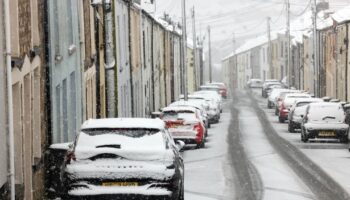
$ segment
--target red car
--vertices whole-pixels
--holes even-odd
[[[161,119],[165,122],[168,129],[175,141],[180,140],[188,144],[194,144],[198,148],[205,148],[205,127],[199,115],[200,115],[199,111],[195,108],[191,107],[167,107],[162,110]]]

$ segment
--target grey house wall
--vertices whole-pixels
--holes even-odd
[[[82,122],[82,104],[81,100],[82,88],[80,54],[79,23],[78,12],[79,14],[78,1],[76,0],[66,1],[50,0],[48,1],[49,35],[49,66],[50,76],[51,108],[52,130],[52,143],[68,142],[73,140]]]
[[[127,3],[123,0],[115,0],[115,31],[116,45],[117,71],[118,82],[117,86],[118,94],[118,117],[131,117],[131,90],[130,75],[130,71],[131,63],[130,65],[129,34],[129,28],[128,24],[129,18],[128,7]]]
[[[8,129],[6,125],[7,118],[6,117],[6,78],[5,73],[6,65],[4,53],[5,51],[5,40],[4,27],[3,20],[4,18],[2,14],[0,14],[0,131],[0,161],[1,159],[0,168],[0,189],[6,183],[7,179],[7,171],[8,159],[7,131]],[[0,4],[0,13],[3,13],[3,1],[1,1]]]

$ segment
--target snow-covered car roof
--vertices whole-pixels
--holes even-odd
[[[302,93],[289,93],[291,94],[287,94],[285,97],[285,99],[290,98],[301,98],[306,97],[307,98],[311,98],[311,95],[310,94]]]
[[[194,94],[192,95],[188,95],[188,98],[191,99],[206,99],[204,97],[199,95]],[[180,95],[180,99],[184,99],[184,95]]]
[[[106,118],[104,119],[92,119],[88,120],[83,124],[81,128],[82,130],[87,129],[92,129],[113,128],[132,128],[151,129],[157,129],[161,130],[164,129],[165,125],[163,121],[159,119],[155,119],[137,118]]]
[[[296,104],[304,102],[307,103],[312,102],[313,103],[320,102],[324,102],[322,99],[318,98],[304,98],[302,99],[298,99],[295,101],[295,105]]]
[[[178,107],[181,106],[179,107],[187,106],[196,108],[202,110],[204,110],[204,108],[203,104],[199,103],[200,102],[189,101],[179,100],[181,101],[177,101],[170,104],[169,107],[173,107],[174,106]]]
[[[170,106],[172,107],[167,107],[163,108],[162,112],[163,111],[164,112],[168,112],[172,111],[176,112],[185,111],[189,111],[195,113],[197,109],[193,107],[187,106]]]
[[[201,86],[199,87],[204,89],[207,88],[217,89],[219,89],[221,88],[217,85],[203,85]]]

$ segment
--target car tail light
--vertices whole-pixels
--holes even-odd
[[[197,131],[197,136],[200,132],[201,128],[200,123],[198,123],[193,126],[193,130]]]
[[[72,160],[75,161],[76,161],[76,157],[73,151],[69,152],[68,152],[65,159],[67,164],[70,164]]]
[[[197,134],[196,135],[196,140],[197,142],[201,142],[202,141],[203,131],[201,127],[201,125],[202,124],[198,123],[193,126],[193,130],[195,130]]]

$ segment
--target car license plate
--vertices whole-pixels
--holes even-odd
[[[321,131],[321,133],[320,131],[318,135],[321,137],[335,137],[336,136],[335,132],[331,131]]]
[[[189,134],[182,132],[172,132],[171,135],[174,136],[186,136]]]
[[[135,187],[139,185],[137,182],[106,182],[102,183],[102,186],[110,186],[125,187]]]

